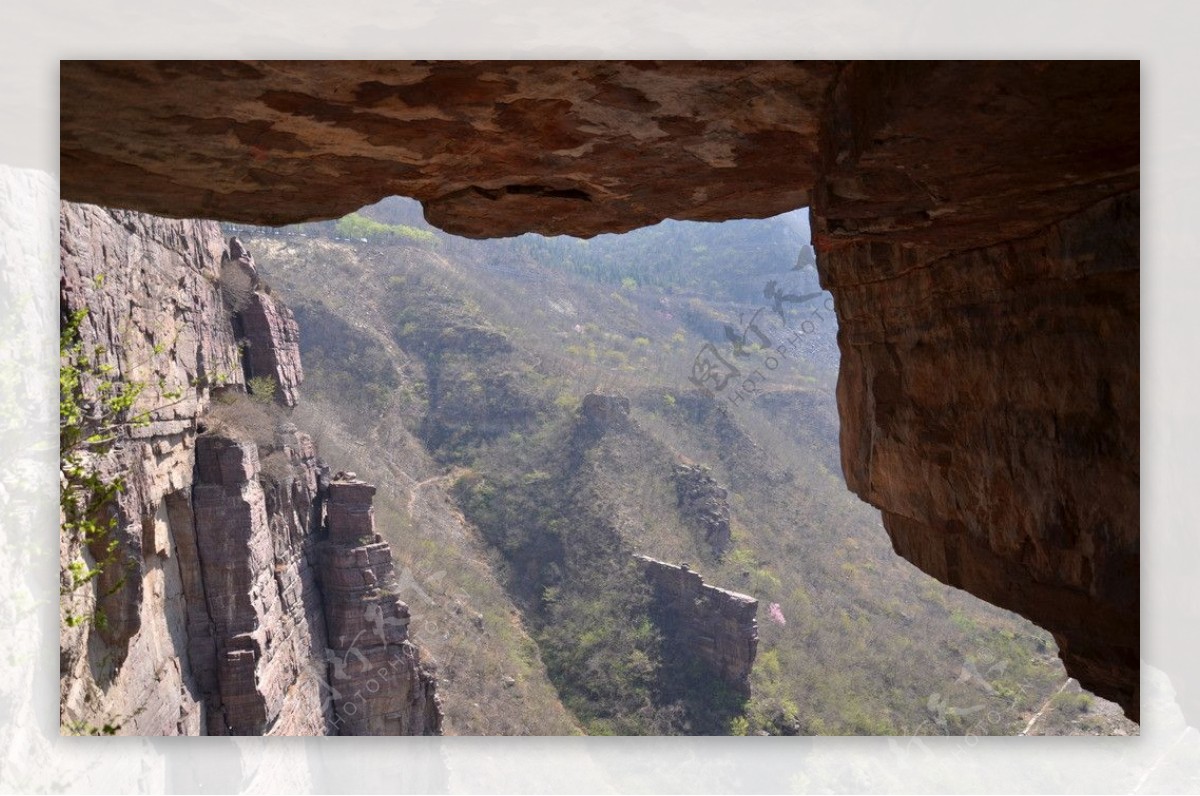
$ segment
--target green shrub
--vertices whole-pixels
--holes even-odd
[[[255,400],[261,403],[268,403],[273,402],[277,388],[275,380],[271,377],[261,376],[263,377],[254,377],[248,380],[247,384],[250,395]]]
[[[335,226],[336,235],[358,240],[363,239],[374,242],[391,242],[408,243],[426,246],[437,245],[438,238],[431,232],[400,224],[384,224],[357,213],[352,213],[338,221]]]

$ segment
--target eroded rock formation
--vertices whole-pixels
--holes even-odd
[[[693,660],[701,662],[736,692],[748,697],[750,693],[749,675],[757,652],[758,637],[756,617],[758,602],[752,597],[705,584],[699,574],[689,569],[687,565],[675,565],[637,554],[653,591],[657,618],[666,641],[665,649],[672,658],[684,661]]]
[[[329,638],[334,721],[341,735],[417,735],[441,733],[441,712],[433,671],[421,662],[418,650],[408,639],[409,608],[399,599],[390,546],[375,531],[372,503],[375,487],[360,480],[341,478],[328,485],[327,522],[328,538],[322,550],[322,581]]]
[[[584,235],[623,230],[667,218],[716,219],[771,215],[809,203],[822,283],[835,295],[843,363],[839,390],[844,468],[849,486],[880,509],[898,552],[928,572],[1038,621],[1057,635],[1069,673],[1137,716],[1138,295],[1139,71],[1137,62],[567,63],[64,63],[62,67],[63,197],[171,214],[270,223],[334,216],[393,193],[420,198],[431,221],[449,231],[478,236],[534,231]]]
[[[438,733],[441,725],[435,682],[416,647],[402,637],[381,647],[392,677],[364,685],[378,706],[361,725],[342,721],[343,697],[339,687],[361,684],[344,676],[347,662],[374,655],[375,646],[343,643],[343,616],[365,616],[379,600],[335,586],[323,594],[322,576],[337,586],[352,572],[365,579],[384,558],[390,573],[390,549],[371,529],[368,548],[334,537],[329,549],[346,551],[348,562],[337,574],[320,564],[329,482],[310,439],[288,423],[253,433],[272,442],[249,441],[236,429],[204,429],[213,389],[239,390],[244,380],[234,319],[222,301],[221,264],[230,260],[216,223],[159,219],[135,213],[64,203],[61,210],[62,254],[61,298],[64,315],[86,310],[79,328],[83,355],[111,368],[110,379],[147,385],[133,409],[149,412],[150,423],[136,426],[97,466],[106,478],[122,474],[127,486],[111,509],[117,521],[109,536],[88,546],[66,533],[59,544],[63,571],[114,541],[117,554],[94,583],[69,590],[66,599],[74,615],[104,617],[61,628],[61,716],[65,728],[75,733],[109,729],[132,735],[217,734],[319,735],[340,733]],[[294,334],[260,337],[275,364],[297,357],[294,368],[273,371],[294,392],[300,372]],[[392,596],[389,615],[407,615],[407,608]],[[250,296],[267,296],[256,283]],[[291,316],[277,304],[277,319]]]
[[[246,379],[269,378],[275,385],[276,399],[286,406],[295,406],[298,399],[298,389],[304,377],[300,356],[299,328],[290,309],[273,298],[259,277],[252,255],[237,238],[231,238],[221,265],[222,292],[242,353],[242,367]]]
[[[721,556],[731,545],[731,532],[727,490],[719,486],[706,466],[685,462],[675,463],[673,471],[678,506],[681,512],[702,534],[715,553]]]
[[[1118,702],[1133,719],[1138,711],[1139,427],[1139,242],[1137,69],[1071,63],[1034,70],[1021,64],[986,65],[966,70],[927,64],[855,64],[839,81],[823,152],[827,171],[815,190],[813,215],[822,284],[835,295],[842,355],[838,391],[843,469],[849,487],[880,510],[897,552],[939,579],[1018,612],[1053,631],[1068,671],[1095,693]],[[969,97],[967,122],[949,120],[946,97]]]
[[[420,198],[431,221],[458,234],[480,237],[534,232],[585,234],[633,229],[668,217],[704,220],[768,216],[805,205],[813,180],[820,107],[837,67],[829,62],[140,62],[62,62],[61,143],[63,194],[76,200],[123,206],[103,185],[113,181],[144,210],[158,214],[275,224],[341,216],[390,194]],[[181,139],[197,156],[179,158]]]
[[[191,521],[196,557],[181,567],[187,580],[198,580],[194,594],[184,590],[189,610],[188,635],[191,666],[208,703],[208,735],[322,735],[333,719],[323,694],[326,635],[321,609],[322,601],[316,583],[309,507],[316,498],[318,466],[310,439],[292,433],[293,446],[283,450],[291,468],[285,482],[273,484],[275,511],[268,512],[256,444],[205,433],[197,438]]]

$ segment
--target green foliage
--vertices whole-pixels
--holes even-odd
[[[247,382],[248,391],[252,399],[258,402],[266,404],[273,402],[277,389],[277,384],[274,378],[268,376],[252,377]]]
[[[117,723],[106,723],[100,726],[92,725],[82,721],[73,721],[62,724],[60,730],[64,735],[81,736],[115,736],[120,730],[122,725]]]
[[[335,229],[337,235],[357,240],[365,239],[372,242],[383,243],[406,243],[432,247],[438,243],[438,237],[429,231],[405,225],[381,223],[358,213],[352,213],[337,221]]]
[[[1085,713],[1092,707],[1094,700],[1093,695],[1082,691],[1072,692],[1064,690],[1053,697],[1050,703],[1052,708],[1069,713]]]
[[[60,581],[60,606],[65,626],[75,627],[91,619],[101,628],[107,623],[103,611],[95,610],[88,614],[78,612],[77,592],[117,565],[119,542],[112,534],[119,522],[114,503],[127,486],[122,474],[105,476],[100,463],[127,434],[130,428],[147,425],[149,413],[134,413],[134,404],[146,385],[116,379],[113,367],[100,361],[106,352],[100,345],[88,351],[81,340],[80,327],[88,312],[81,309],[63,319],[60,332],[60,507],[63,537],[89,551],[93,564],[79,557],[65,564]],[[124,584],[119,577],[99,597],[115,592]]]
[[[836,369],[807,359],[795,373],[772,372],[769,392],[728,412],[689,389],[685,370],[704,341],[723,345],[722,324],[738,317],[732,301],[762,308],[764,275],[788,270],[795,259],[794,243],[778,220],[769,226],[665,224],[627,236],[600,236],[589,241],[531,236],[483,242],[442,238],[438,256],[414,247],[336,247],[354,259],[356,280],[314,286],[310,258],[295,257],[291,287],[351,321],[365,310],[384,321],[371,330],[372,347],[388,368],[360,356],[339,381],[311,372],[340,412],[351,385],[401,373],[407,421],[439,462],[462,465],[454,491],[459,508],[487,544],[490,568],[507,592],[497,606],[517,605],[520,621],[538,644],[519,659],[544,661],[558,694],[589,733],[694,732],[702,728],[687,700],[704,691],[723,714],[709,732],[878,733],[1016,732],[1023,711],[1036,710],[1063,681],[1048,635],[934,581],[897,559],[874,511],[849,493],[841,476],[837,413],[832,398]],[[724,704],[710,673],[678,667],[640,620],[646,615],[638,581],[618,566],[633,549],[665,560],[698,562],[706,581],[759,598],[759,656],[749,705]],[[719,560],[680,516],[670,474],[674,453],[707,463],[729,497],[736,547]],[[585,451],[571,430],[579,395],[617,388],[631,399],[636,433],[617,435],[603,464],[605,442]],[[927,706],[934,693],[956,708],[986,704],[984,711],[937,722]],[[319,337],[328,350],[321,364],[350,361],[332,342],[349,333],[331,324]],[[380,222],[418,224],[419,207],[400,213],[365,211]],[[460,543],[444,538],[419,554],[451,560]],[[571,311],[540,311],[569,288]],[[511,626],[513,620],[498,607],[487,628]],[[768,617],[767,602],[779,602],[786,626]],[[967,661],[980,677],[958,682]],[[397,552],[422,543],[399,537]],[[395,447],[377,453],[391,466]]]

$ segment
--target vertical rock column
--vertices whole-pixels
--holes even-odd
[[[330,681],[333,697],[335,732],[345,735],[436,735],[441,733],[441,710],[434,673],[421,663],[419,650],[408,639],[409,609],[399,598],[390,547],[375,531],[372,502],[376,487],[341,473],[329,486],[327,509],[328,540],[323,555],[322,579],[329,644]]]
[[[747,697],[751,694],[749,676],[756,656],[758,639],[756,616],[758,601],[752,597],[705,584],[699,574],[688,569],[686,564],[677,566],[644,556],[634,556],[643,566],[646,577],[654,592],[660,627],[676,654],[703,662],[734,690]]]
[[[208,693],[208,734],[259,735],[265,734],[322,735],[333,717],[324,712],[318,677],[324,673],[314,657],[325,646],[320,611],[310,616],[310,609],[316,605],[315,579],[303,572],[309,568],[301,544],[280,543],[278,550],[264,491],[259,482],[258,451],[254,444],[205,434],[197,439],[196,480],[193,497],[196,542],[215,647],[212,657],[192,654],[197,678]],[[215,672],[203,670],[205,660],[215,661]]]
[[[231,238],[222,261],[221,274],[222,288],[227,308],[231,311],[233,327],[243,349],[243,365],[247,379],[265,377],[275,381],[277,400],[287,407],[297,405],[299,387],[304,377],[299,345],[299,329],[290,308],[272,298],[266,284],[260,280],[252,255],[237,238]]]

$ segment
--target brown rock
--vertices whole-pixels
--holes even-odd
[[[304,376],[300,357],[299,328],[290,309],[272,298],[267,287],[262,283],[252,256],[237,238],[231,238],[222,266],[222,285],[226,306],[232,316],[231,321],[242,350],[243,368],[247,381],[259,377],[269,377],[276,384],[276,399],[285,406],[295,406],[298,401],[298,390]]]
[[[252,443],[244,443],[205,434],[196,441],[196,484],[193,490],[195,532],[215,650],[217,692],[209,695],[209,734],[259,735],[277,732],[276,724],[286,709],[288,734],[323,734],[333,715],[324,712],[316,679],[302,677],[325,653],[325,630],[318,593],[303,535],[290,533],[277,543],[261,483],[257,449]],[[316,462],[296,459],[293,464],[312,467]],[[277,526],[289,525],[281,516]]]
[[[112,367],[115,379],[147,383],[135,411],[150,411],[151,422],[132,431],[99,466],[106,475],[124,474],[127,485],[116,507],[119,562],[78,595],[78,613],[88,613],[98,594],[108,624],[87,623],[61,631],[61,709],[64,725],[115,726],[121,735],[207,734],[321,735],[340,731],[333,695],[339,680],[325,635],[328,612],[336,641],[350,651],[343,638],[379,624],[373,618],[407,622],[407,607],[381,589],[392,573],[390,550],[374,533],[369,508],[373,486],[338,483],[329,506],[335,518],[359,517],[356,501],[365,500],[369,544],[336,549],[345,559],[327,577],[336,599],[328,606],[317,584],[317,543],[324,521],[328,472],[318,461],[312,440],[290,424],[281,424],[264,463],[255,444],[214,433],[196,435],[212,386],[242,381],[233,320],[220,286],[223,247],[216,223],[159,219],[139,214],[64,203],[61,213],[63,311],[89,310],[80,331],[85,350]],[[384,643],[363,655],[387,673],[387,685],[352,679],[343,685],[373,686],[363,732],[426,733],[441,728],[435,679],[406,638],[406,627],[386,624]],[[252,291],[259,287],[252,258],[233,240],[224,263],[236,262]],[[64,566],[85,555],[79,540],[63,536],[59,554]],[[264,327],[278,353],[280,337],[269,322]],[[288,379],[283,356],[276,356],[275,373]],[[275,318],[291,319],[285,308],[275,304]]]
[[[346,735],[437,735],[441,733],[441,705],[432,668],[422,661],[420,652],[408,639],[409,609],[398,597],[390,546],[375,532],[372,502],[376,487],[361,481],[346,479],[351,474],[342,473],[328,486],[328,540],[322,554],[322,585],[329,638],[330,683],[336,733]]]
[[[750,694],[749,676],[756,655],[758,639],[756,616],[758,601],[749,596],[705,584],[699,574],[689,570],[687,565],[676,566],[644,556],[636,555],[654,592],[656,609],[671,657],[697,660],[709,666],[722,680],[747,698]]]
[[[159,219],[131,212],[64,203],[60,211],[60,301],[64,314],[88,310],[80,328],[81,341],[96,365],[110,366],[113,380],[145,384],[131,414],[149,412],[149,424],[128,428],[128,435],[98,467],[105,479],[123,474],[126,486],[114,508],[118,523],[111,538],[118,543],[116,563],[106,566],[94,588],[77,589],[71,598],[76,614],[89,615],[97,607],[108,621],[63,628],[60,634],[60,700],[62,721],[100,727],[106,724],[120,725],[120,733],[154,735],[203,732],[203,695],[192,660],[205,652],[193,649],[204,630],[197,624],[206,613],[191,527],[190,491],[193,483],[195,422],[208,404],[211,385],[241,382],[237,350],[218,289],[221,242],[216,223]],[[60,557],[64,566],[83,557],[79,539],[60,538]],[[94,383],[84,386],[95,401]]]
[[[173,215],[273,224],[338,217],[394,193],[419,198],[430,220],[449,231],[470,236],[512,235],[532,230],[549,234],[623,231],[671,217],[703,220],[770,216],[807,204],[817,149],[818,115],[837,67],[828,62],[220,62],[74,62],[62,63],[62,193],[68,198]],[[179,157],[181,139],[195,156]]]
[[[630,425],[629,415],[630,405],[629,399],[619,394],[590,393],[584,396],[580,405],[580,417],[584,424],[598,434],[611,429],[627,429]]]
[[[697,464],[676,463],[673,470],[678,506],[682,515],[694,526],[704,534],[705,540],[718,556],[724,553],[731,544],[730,515],[727,490],[719,486],[706,467]]]
[[[935,577],[1028,617],[1055,633],[1067,671],[1090,690],[1120,703],[1132,719],[1138,716],[1139,421],[1138,74],[1136,64],[1003,64],[855,63],[838,80],[823,145],[823,175],[814,191],[813,226],[822,284],[834,294],[842,356],[838,390],[843,470],[850,488],[881,510],[896,551]]]

